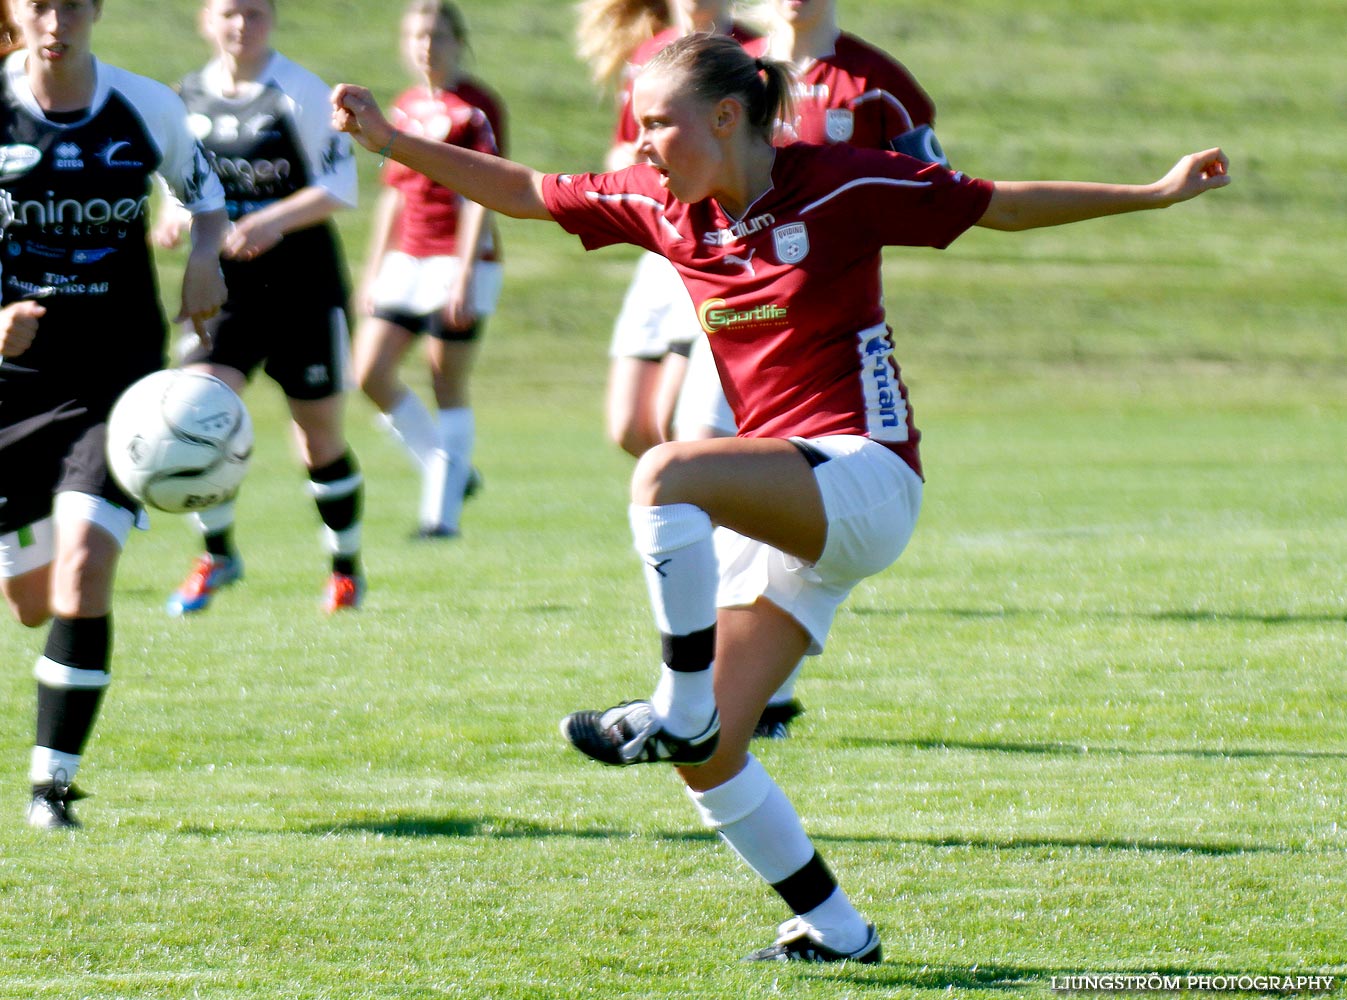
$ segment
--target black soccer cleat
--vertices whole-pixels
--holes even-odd
[[[793,699],[787,702],[779,704],[768,704],[764,709],[754,729],[753,738],[768,739],[785,739],[789,737],[789,724],[804,712],[802,705]]]
[[[27,822],[32,827],[43,830],[76,829],[81,825],[70,812],[69,803],[85,796],[68,785],[51,782],[33,785],[31,798],[26,815]]]
[[[753,962],[786,961],[825,963],[852,961],[862,964],[874,964],[883,960],[879,937],[873,924],[867,924],[867,938],[863,945],[854,952],[842,952],[828,947],[812,936],[810,926],[797,917],[782,924],[779,929],[777,939],[772,945],[745,956],[744,960]]]
[[[704,764],[714,754],[719,738],[719,715],[713,711],[710,721],[700,734],[690,737],[676,737],[662,728],[648,701],[629,701],[604,711],[587,710],[573,713],[561,721],[561,731],[575,748],[600,763],[615,766],[661,762],[682,765]]]

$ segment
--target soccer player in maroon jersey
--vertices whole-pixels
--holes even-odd
[[[0,64],[0,260],[0,569],[0,591],[17,621],[31,629],[47,625],[45,644],[33,670],[37,681],[36,737],[30,759],[29,825],[48,830],[77,827],[68,803],[79,796],[71,786],[111,676],[114,582],[119,559],[141,507],[110,476],[105,451],[107,414],[123,389],[164,364],[165,321],[146,232],[153,176],[157,174],[186,206],[192,222],[180,317],[201,328],[226,299],[218,258],[227,227],[224,193],[189,127],[187,110],[168,87],[97,60],[92,34],[104,8],[99,0],[34,3],[13,1],[1,36],[24,45]]]
[[[679,271],[697,307],[739,427],[738,437],[661,444],[644,454],[633,475],[629,516],[665,654],[652,698],[567,716],[562,731],[578,750],[608,765],[666,761],[677,766],[700,815],[793,910],[774,944],[750,955],[753,960],[879,961],[879,938],[841,889],[815,849],[791,803],[748,749],[765,700],[806,652],[822,646],[837,607],[856,583],[893,563],[910,537],[922,497],[918,437],[885,322],[880,285],[880,250],[887,245],[945,247],[973,224],[997,230],[1023,230],[1172,205],[1228,183],[1227,158],[1216,148],[1185,156],[1160,179],[1145,185],[978,180],[904,155],[842,146],[773,146],[773,119],[786,119],[787,73],[782,64],[752,57],[731,39],[695,34],[670,45],[647,65],[632,91],[644,163],[608,175],[544,175],[518,164],[400,134],[385,120],[367,90],[342,84],[334,92],[334,122],[360,142],[513,217],[556,221],[592,248],[626,241],[665,254]],[[714,525],[727,526],[745,538],[741,551],[717,564],[711,536]]]
[[[791,90],[792,120],[777,122],[775,142],[782,145],[797,141],[819,144],[844,143],[868,149],[895,149],[929,162],[946,162],[934,132],[935,104],[907,69],[888,54],[837,28],[836,0],[769,0],[770,22],[767,35],[744,43],[748,53],[785,62],[794,70]],[[703,335],[694,339],[674,414],[674,437],[686,440],[734,434],[736,427]],[[791,721],[804,710],[795,696],[795,683],[803,666],[803,661],[769,700],[754,734],[761,737],[785,738]],[[733,546],[736,542],[722,531],[720,545]]]
[[[457,536],[464,497],[477,481],[471,464],[476,424],[468,395],[468,378],[484,323],[498,303],[502,278],[498,236],[483,207],[391,160],[384,168],[385,191],[377,204],[365,274],[356,303],[365,316],[357,334],[354,356],[356,381],[385,416],[385,421],[422,472],[417,534],[425,538]],[[504,110],[499,97],[460,69],[468,43],[467,25],[459,9],[447,0],[412,0],[401,23],[401,53],[419,81],[395,100],[391,119],[399,130],[490,154],[504,154]],[[399,376],[400,361],[422,333],[436,407],[435,416]]]

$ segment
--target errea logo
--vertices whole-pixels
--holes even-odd
[[[56,157],[54,167],[61,170],[76,170],[83,169],[82,149],[78,144],[71,142],[63,142],[56,145],[54,151]]]

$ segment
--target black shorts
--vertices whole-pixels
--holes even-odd
[[[388,308],[374,308],[372,315],[376,318],[397,326],[414,335],[428,335],[435,339],[452,343],[462,343],[475,342],[479,337],[483,321],[479,320],[464,329],[452,329],[446,326],[440,313],[416,314]]]
[[[0,534],[6,534],[50,515],[57,492],[80,492],[97,496],[126,509],[137,512],[141,506],[119,487],[109,471],[105,450],[107,409],[73,400],[65,402],[0,427]]]
[[[321,400],[344,391],[349,355],[349,329],[346,305],[348,295],[339,252],[322,226],[283,239],[275,249],[251,262],[222,262],[229,296],[220,314],[207,323],[212,345],[197,348],[182,360],[187,363],[209,362],[235,368],[250,378],[259,366],[294,400]]]

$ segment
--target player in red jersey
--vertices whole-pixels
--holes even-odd
[[[637,458],[650,447],[671,436],[674,410],[692,343],[700,332],[694,312],[676,273],[658,255],[648,254],[641,256],[613,328],[605,409],[609,438]],[[758,36],[732,19],[729,0],[669,0],[667,27],[637,46],[627,58],[621,87],[617,119],[607,162],[608,169],[621,169],[636,162],[635,140],[640,130],[631,113],[631,84],[642,66],[669,43],[693,31],[728,35],[743,44]],[[625,4],[612,14],[635,20],[638,11]]]
[[[391,160],[384,169],[384,192],[377,207],[358,305],[365,317],[358,332],[354,352],[356,380],[423,474],[417,533],[422,537],[457,536],[464,497],[476,487],[477,477],[471,463],[476,429],[467,383],[485,318],[496,309],[502,282],[498,236],[485,208]],[[492,91],[462,71],[462,56],[468,44],[467,26],[459,9],[447,0],[412,0],[400,25],[402,54],[420,82],[396,98],[391,119],[400,131],[494,155],[505,152],[503,103]],[[422,333],[437,411],[435,416],[399,376],[400,362]]]
[[[627,241],[665,255],[676,267],[697,306],[738,423],[738,437],[661,444],[641,457],[633,477],[629,515],[665,654],[652,698],[567,716],[562,730],[577,750],[612,766],[661,761],[676,764],[702,817],[796,914],[753,960],[879,961],[879,936],[857,911],[817,853],[790,801],[748,750],[752,732],[767,698],[804,653],[823,644],[836,608],[856,583],[893,563],[909,539],[921,500],[918,437],[885,322],[880,286],[880,251],[886,245],[946,246],[970,226],[1021,230],[1168,206],[1228,183],[1226,156],[1217,148],[1185,156],[1159,180],[1146,185],[978,180],[896,153],[842,146],[772,146],[773,119],[782,115],[789,77],[781,64],[754,58],[730,39],[696,34],[671,44],[648,64],[632,91],[644,163],[610,175],[555,175],[396,133],[365,89],[342,84],[334,92],[334,123],[368,149],[380,150],[510,216],[556,221],[591,248]],[[753,542],[736,560],[717,563],[711,540],[714,525],[729,527]]]
[[[769,0],[770,22],[767,35],[744,44],[753,56],[766,56],[787,63],[793,69],[791,121],[777,121],[775,142],[782,145],[797,141],[819,144],[843,143],[867,149],[895,149],[929,162],[946,162],[934,131],[935,105],[907,68],[887,54],[838,28],[835,0]],[[674,436],[687,440],[735,434],[736,428],[704,336],[697,336],[692,345],[674,415]],[[755,731],[758,737],[783,738],[789,735],[789,725],[804,710],[795,696],[795,683],[803,667],[803,661],[771,697]],[[716,543],[730,554],[740,541],[727,532],[720,532]]]

